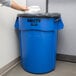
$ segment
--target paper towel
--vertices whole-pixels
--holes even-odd
[[[30,10],[26,11],[24,12],[26,13],[30,13],[34,14],[35,13],[39,13],[41,10],[40,6],[31,6],[27,8]]]

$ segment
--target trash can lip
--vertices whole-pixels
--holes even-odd
[[[61,14],[59,13],[38,13],[34,14],[25,13],[21,14],[17,14],[19,15],[16,17],[21,17],[30,18],[28,17],[32,18],[34,17],[41,18],[60,18],[61,16]]]

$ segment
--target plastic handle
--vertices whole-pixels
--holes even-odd
[[[61,18],[57,18],[56,20],[55,18],[56,29],[59,30],[64,28],[64,26],[63,22]]]

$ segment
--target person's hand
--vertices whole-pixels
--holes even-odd
[[[11,0],[11,7],[17,10],[25,11],[29,10],[27,6],[23,6],[17,3],[13,0]]]
[[[29,10],[27,6],[21,6],[21,10],[24,11],[28,11]]]

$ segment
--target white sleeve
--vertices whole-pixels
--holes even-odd
[[[6,6],[9,6],[9,8],[11,4],[11,0],[0,0],[0,3]]]

